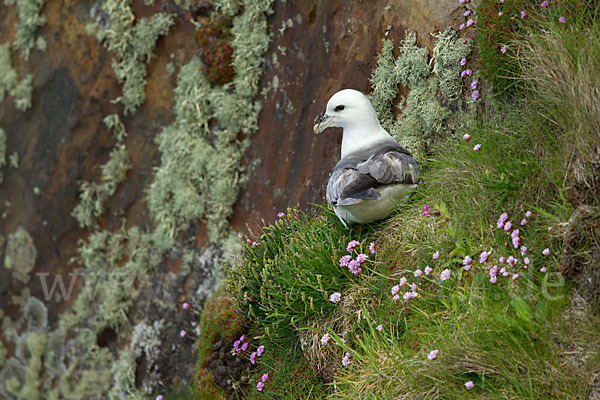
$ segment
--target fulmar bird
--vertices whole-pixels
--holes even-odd
[[[325,113],[313,128],[316,135],[329,127],[343,127],[343,134],[340,160],[335,167],[328,182],[326,196],[328,203],[333,206],[335,212],[345,226],[356,223],[361,224],[376,221],[388,217],[395,207],[405,201],[416,187],[420,174],[418,164],[407,150],[402,147],[380,124],[373,106],[365,95],[353,89],[344,89],[333,95],[327,105]]]

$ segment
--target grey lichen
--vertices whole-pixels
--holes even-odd
[[[19,22],[13,44],[15,48],[20,50],[24,59],[28,60],[31,50],[36,46],[45,48],[45,44],[41,46],[38,42],[39,38],[36,39],[35,31],[46,23],[46,17],[41,14],[42,9],[46,0],[16,0],[16,4],[19,17]]]
[[[2,183],[4,178],[3,171],[4,167],[5,167],[7,162],[6,155],[6,148],[7,150],[6,144],[7,140],[5,131],[0,127],[0,184]]]
[[[378,115],[381,124],[385,129],[390,130],[394,122],[393,110],[392,109],[393,102],[399,92],[399,80],[394,67],[395,63],[394,50],[394,43],[390,40],[384,39],[382,42],[382,48],[378,58],[377,66],[371,76],[370,80],[373,91],[369,97]]]
[[[450,28],[444,32],[434,36],[438,39],[435,45],[431,61],[429,61],[428,50],[417,46],[416,33],[409,33],[399,47],[399,56],[394,60],[392,41],[384,40],[376,69],[371,78],[373,89],[371,100],[383,125],[398,141],[402,145],[408,149],[418,158],[422,158],[427,148],[434,138],[447,133],[447,119],[451,116],[451,112],[439,102],[440,95],[448,101],[459,101],[462,90],[462,82],[460,78],[460,60],[471,52],[471,45],[469,41],[460,40],[454,31]],[[392,105],[399,92],[400,84],[411,90],[398,105],[402,113],[393,120]]]
[[[28,282],[30,278],[29,274],[35,266],[35,261],[37,256],[37,252],[33,240],[27,231],[20,226],[16,231],[8,236],[5,252],[4,263],[5,268],[10,269],[14,278],[24,283]]]
[[[461,59],[468,57],[472,50],[472,47],[469,40],[460,38],[454,29],[449,28],[445,31],[433,36],[437,39],[436,43],[433,49],[433,53],[431,61],[433,65],[433,72],[439,80],[439,87],[443,96],[450,100],[457,100],[462,93],[463,85],[460,75],[462,67],[460,63]]]
[[[102,172],[101,183],[95,182],[83,181],[79,182],[80,192],[80,201],[74,209],[72,213],[82,228],[93,228],[97,227],[97,219],[104,213],[104,204],[116,191],[119,184],[123,182],[126,178],[127,171],[131,168],[131,163],[127,150],[123,141],[127,135],[124,125],[116,114],[105,117],[104,122],[108,128],[112,131],[118,143],[110,153],[108,162],[101,167]]]
[[[175,123],[165,128],[156,139],[161,153],[161,163],[148,193],[148,203],[150,211],[157,224],[158,245],[163,250],[172,246],[176,233],[187,227],[192,220],[207,218],[209,240],[214,243],[222,242],[227,233],[229,219],[238,196],[240,184],[245,180],[242,162],[242,154],[249,142],[237,139],[240,132],[251,134],[257,129],[257,121],[260,105],[255,99],[262,70],[261,66],[270,38],[267,32],[266,21],[267,14],[271,12],[272,0],[257,2],[248,0],[243,2],[244,13],[234,19],[232,30],[234,54],[232,63],[236,72],[232,88],[212,87],[203,75],[201,61],[195,57],[180,70],[175,96],[176,101],[175,110],[177,118]],[[210,130],[208,120],[217,118],[219,126]]]
[[[0,103],[8,92],[13,97],[16,105],[19,110],[24,111],[31,106],[31,97],[33,76],[27,74],[23,79],[18,80],[17,72],[12,68],[11,63],[10,47],[8,43],[0,45]]]
[[[24,316],[27,323],[27,332],[46,332],[48,325],[48,314],[46,306],[38,299],[34,297],[29,297],[23,309]]]
[[[5,43],[0,45],[0,101],[4,100],[4,96],[8,93],[14,88],[17,83],[17,73],[11,66],[10,43]]]
[[[99,41],[105,41],[108,51],[114,51],[116,58],[112,64],[117,79],[123,86],[123,94],[114,101],[123,103],[125,114],[132,113],[145,101],[146,69],[146,63],[150,60],[158,38],[167,33],[174,20],[171,15],[164,13],[158,13],[146,18],[140,19],[137,23],[130,4],[133,0],[106,0],[102,5],[102,10],[106,13],[109,23],[107,27],[95,26],[95,32]]]
[[[32,87],[32,83],[33,79],[32,75],[28,74],[16,84],[13,88],[10,93],[14,97],[15,105],[19,110],[24,111],[31,107]]]

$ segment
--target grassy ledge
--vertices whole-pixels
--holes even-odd
[[[592,384],[600,367],[598,317],[599,285],[582,288],[582,281],[595,279],[600,247],[597,242],[598,198],[600,139],[598,132],[600,102],[597,64],[600,54],[597,38],[600,25],[598,9],[587,3],[573,0],[556,4],[518,3],[507,1],[503,4],[484,1],[480,9],[470,7],[470,18],[478,19],[479,59],[469,61],[474,69],[481,61],[486,78],[469,85],[475,111],[463,116],[463,126],[428,143],[423,160],[424,179],[414,197],[391,218],[379,224],[345,230],[326,206],[307,213],[292,210],[247,242],[244,260],[229,268],[229,290],[244,326],[230,352],[253,363],[244,387],[247,398],[288,399],[302,398],[429,399],[582,399],[598,394]],[[375,101],[379,108],[390,108],[398,90],[373,77]],[[499,48],[490,23],[485,23],[500,7],[508,13],[510,28],[502,28],[502,44]],[[388,73],[395,63],[389,43],[385,43],[377,74]],[[394,124],[391,114],[386,115],[387,124]]]

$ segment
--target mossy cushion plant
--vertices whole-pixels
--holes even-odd
[[[306,321],[321,315],[329,315],[335,307],[330,299],[332,295],[373,272],[370,267],[361,262],[352,269],[348,264],[354,258],[360,259],[369,252],[364,243],[359,243],[365,236],[365,229],[352,231],[344,227],[331,209],[320,207],[316,215],[311,217],[297,210],[289,210],[288,214],[272,224],[264,228],[261,235],[247,244],[244,260],[238,265],[230,268],[229,273],[230,289],[237,299],[241,313],[256,321],[268,333],[276,336],[289,334],[294,327],[299,327]]]

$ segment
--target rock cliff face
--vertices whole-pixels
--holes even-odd
[[[192,19],[206,22],[214,9],[223,10],[227,2],[194,1],[189,11],[170,1],[132,1],[134,18],[150,17],[161,11],[173,15],[174,23],[157,42],[153,57],[146,64],[145,102],[134,112],[125,114],[122,105],[111,101],[123,93],[112,67],[115,53],[107,50],[103,42],[85,31],[102,2],[63,0],[45,2],[41,13],[47,22],[35,34],[45,40],[45,51],[33,50],[27,60],[12,48],[11,65],[20,78],[32,74],[31,108],[21,112],[10,94],[0,103],[0,126],[6,133],[6,156],[16,153],[19,158],[3,169],[4,181],[0,184],[1,238],[23,231],[32,238],[37,255],[34,267],[27,271],[30,279],[16,279],[11,269],[0,265],[0,305],[4,319],[2,337],[9,356],[15,354],[14,337],[25,331],[19,314],[28,297],[47,298],[37,273],[49,274],[48,286],[56,276],[62,276],[69,286],[68,274],[80,268],[80,261],[71,262],[78,254],[79,240],[88,238],[91,231],[80,228],[71,213],[79,201],[79,181],[99,181],[115,141],[102,119],[117,112],[126,127],[127,137],[123,139],[131,164],[125,180],[105,202],[103,214],[98,218],[99,229],[115,233],[125,222],[125,229],[136,227],[149,232],[155,224],[147,209],[146,195],[160,161],[160,152],[154,140],[162,129],[176,120],[174,92],[179,72],[198,52]],[[266,23],[271,40],[261,65],[262,75],[254,101],[259,102],[258,128],[243,148],[243,166],[247,174],[229,224],[237,233],[274,219],[278,211],[322,202],[329,173],[339,157],[340,131],[317,136],[312,133],[313,121],[323,111],[330,94],[347,87],[369,92],[369,78],[384,36],[398,42],[410,31],[416,31],[418,43],[431,49],[434,41],[429,34],[456,25],[463,12],[455,0],[434,1],[422,0],[395,2],[380,0],[346,1],[339,0],[275,1]],[[160,286],[159,300],[174,305],[191,298],[200,307],[206,293],[215,285],[212,274],[198,271],[198,265],[210,270],[211,249],[204,220],[195,220],[177,236],[177,245],[161,257],[146,286]],[[161,352],[158,358],[164,367],[160,372],[136,346],[132,366],[137,367],[134,386],[151,392],[189,378],[194,368],[170,368],[184,359],[192,363],[193,340],[179,341],[171,339],[163,345],[175,348],[170,356]],[[153,303],[135,303],[127,311],[128,326],[152,326],[163,332],[177,333],[183,320],[169,316],[168,307],[153,316]],[[12,43],[21,17],[19,7],[1,3],[0,44]],[[107,328],[95,333],[97,346],[110,349],[115,356],[117,348],[127,346],[132,330]],[[84,283],[75,279],[72,296],[46,301],[51,329],[57,328],[59,316],[70,310]],[[247,2],[232,15],[239,15],[259,0]],[[145,382],[144,371],[152,370],[153,382]],[[0,239],[0,253],[5,261],[5,242]],[[15,240],[10,250],[19,251]]]

